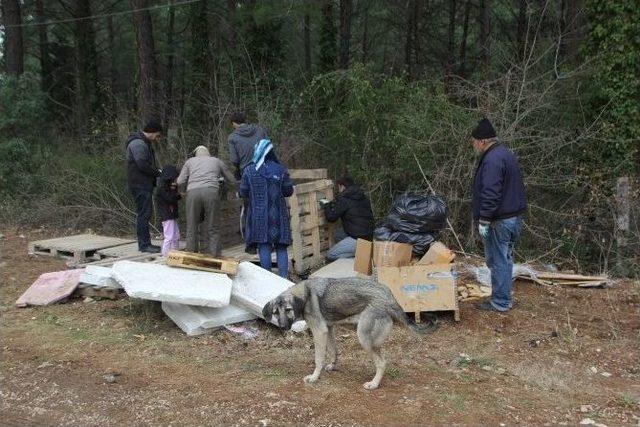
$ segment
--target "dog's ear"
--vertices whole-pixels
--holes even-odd
[[[294,296],[293,297],[291,303],[294,313],[296,319],[298,319],[302,318],[304,313],[304,309],[306,301],[301,298]]]
[[[271,318],[273,311],[273,301],[270,301],[263,307],[262,311],[262,315],[265,320],[267,320]]]

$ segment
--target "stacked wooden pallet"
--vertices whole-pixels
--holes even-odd
[[[326,221],[319,202],[322,199],[333,200],[333,181],[326,179],[319,179],[294,186],[294,193],[289,201],[291,218],[293,257],[293,263],[295,270],[299,273],[304,273],[315,267],[324,263],[326,252],[333,243],[333,226]]]

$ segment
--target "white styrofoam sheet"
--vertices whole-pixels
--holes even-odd
[[[166,315],[181,329],[189,336],[200,335],[222,326],[254,319],[257,317],[243,309],[230,305],[218,308],[196,306],[166,302],[162,302],[162,308]]]
[[[80,283],[88,284],[99,287],[119,289],[123,287],[113,278],[113,273],[112,268],[100,266],[94,266],[90,265],[85,268],[85,272],[80,276]]]
[[[127,294],[131,297],[152,300],[211,307],[220,307],[228,305],[230,300],[232,283],[230,278],[226,274],[198,271],[171,267],[159,264],[128,261],[115,262],[112,268],[115,278],[124,288]]]
[[[250,262],[241,262],[238,267],[238,272],[233,280],[232,297],[233,303],[262,318],[262,309],[266,303],[273,299],[294,285],[294,283],[260,267]]]
[[[311,274],[310,277],[327,278],[344,278],[357,277],[357,272],[354,270],[355,258],[340,258],[328,264]]]

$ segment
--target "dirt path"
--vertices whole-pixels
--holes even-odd
[[[396,326],[387,347],[390,363],[380,390],[368,392],[361,387],[373,374],[373,365],[365,356],[352,329],[339,329],[338,338],[342,362],[341,371],[324,375],[316,385],[305,385],[301,378],[312,371],[312,339],[306,335],[285,334],[258,321],[259,338],[247,342],[224,330],[200,338],[188,338],[163,315],[157,304],[133,300],[83,302],[79,300],[48,307],[17,309],[12,304],[39,274],[65,268],[62,260],[26,256],[29,234],[21,238],[14,232],[6,232],[1,280],[2,318],[1,414],[4,425],[306,425],[411,425],[480,424],[575,425],[585,417],[609,425],[638,424],[640,415],[640,283],[625,282],[612,289],[549,289],[526,283],[516,284],[517,309],[506,316],[475,311],[470,304],[462,304],[462,321],[457,323],[445,316],[438,331],[421,340]]]

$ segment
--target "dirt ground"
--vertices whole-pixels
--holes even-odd
[[[576,425],[585,418],[608,425],[640,425],[640,283],[627,281],[608,289],[546,288],[529,283],[515,284],[517,307],[507,315],[479,312],[469,303],[462,303],[462,320],[455,323],[449,315],[440,316],[440,329],[425,338],[417,338],[396,325],[385,350],[390,362],[380,389],[366,392],[361,385],[372,378],[375,367],[360,348],[353,328],[339,328],[340,372],[325,373],[316,385],[303,384],[302,377],[312,371],[313,358],[312,341],[308,334],[284,333],[259,321],[251,323],[259,330],[258,338],[246,341],[225,329],[197,338],[186,337],[161,311],[157,303],[128,299],[85,302],[79,299],[48,307],[14,308],[14,301],[41,273],[64,269],[64,261],[27,255],[27,240],[48,237],[6,230],[1,271],[2,317],[1,420],[3,425],[296,425],[325,426],[354,425]]]

